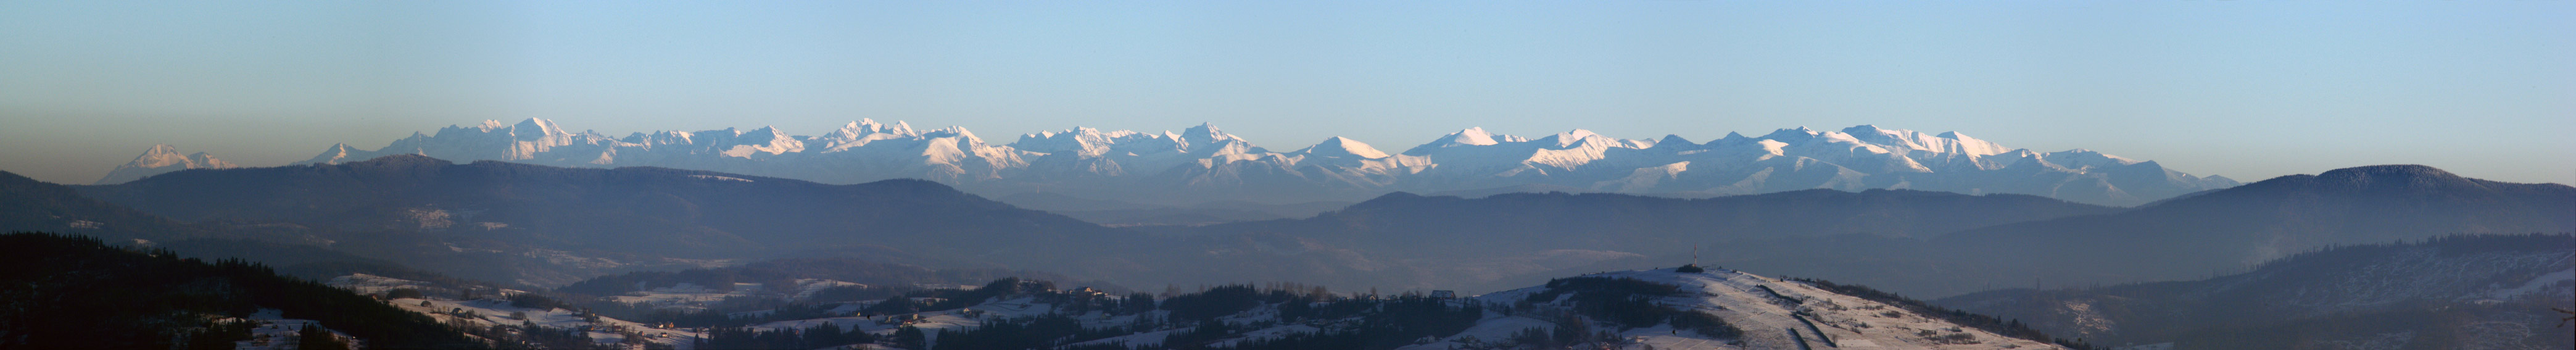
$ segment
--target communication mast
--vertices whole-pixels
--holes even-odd
[[[1673,271],[1684,273],[1695,273],[1704,272],[1706,269],[1697,266],[1697,262],[1699,251],[1699,245],[1694,243],[1691,258],[1691,262],[1676,269]]]

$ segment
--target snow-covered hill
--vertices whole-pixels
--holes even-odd
[[[2134,205],[2199,191],[2238,185],[2231,179],[2188,175],[2157,164],[2084,150],[2045,152],[2010,148],[1953,132],[1933,134],[1863,125],[1835,131],[1784,129],[1756,137],[1733,134],[1701,144],[1671,134],[1659,139],[1621,139],[1581,130],[1530,138],[1469,128],[1394,154],[1351,138],[1334,137],[1293,151],[1275,152],[1206,124],[1176,132],[1108,131],[1082,128],[1022,135],[1010,144],[993,144],[960,127],[918,130],[903,122],[854,121],[821,136],[791,136],[772,128],[636,133],[621,137],[571,131],[545,119],[530,119],[513,125],[494,121],[415,134],[370,151],[340,143],[299,164],[334,164],[397,154],[419,154],[457,162],[496,160],[559,166],[598,167],[653,166],[800,179],[828,183],[856,183],[897,178],[927,178],[991,197],[1030,192],[1058,192],[1081,197],[1159,203],[1189,203],[1218,200],[1253,200],[1265,202],[1354,201],[1397,190],[1420,193],[1535,185],[1624,193],[1681,196],[1735,195],[1821,188],[1853,191],[1874,188],[2038,195],[2091,204]]]
[[[1521,304],[1527,315],[1490,318],[1479,322],[1477,329],[1493,331],[1511,327],[1493,327],[1488,324],[1527,324],[1544,319],[1530,316],[1569,312],[1602,307],[1579,305],[1585,293],[1612,293],[1611,283],[1578,283],[1582,278],[1597,281],[1633,281],[1678,287],[1676,295],[1644,296],[1646,302],[1671,310],[1705,313],[1742,332],[1738,337],[1712,336],[1677,326],[1678,321],[1637,328],[1618,327],[1614,322],[1602,322],[1591,327],[1614,332],[1622,342],[1649,344],[1655,349],[2049,349],[2059,348],[2048,342],[2017,338],[1996,333],[2007,329],[1983,329],[1943,319],[1946,315],[1914,305],[1895,304],[1834,292],[1822,283],[1779,279],[1717,268],[1701,273],[1683,273],[1665,269],[1592,274],[1553,282],[1548,285],[1487,294],[1472,299],[1491,304]],[[1470,347],[1460,339],[1508,339],[1506,334],[1477,334],[1473,331],[1405,349],[1450,349]]]

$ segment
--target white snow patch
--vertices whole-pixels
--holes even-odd
[[[691,175],[690,177],[699,179],[723,181],[746,182],[755,182],[752,180],[733,177],[709,175]]]

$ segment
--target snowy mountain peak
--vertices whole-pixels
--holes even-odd
[[[1084,156],[1098,156],[1106,154],[1114,148],[1128,148],[1137,153],[1153,153],[1153,151],[1140,151],[1131,149],[1142,147],[1148,147],[1158,150],[1176,150],[1179,137],[1169,132],[1158,134],[1146,134],[1133,131],[1105,131],[1088,127],[1075,127],[1067,130],[1042,132],[1021,135],[1019,139],[1008,145],[1016,150],[1045,153],[1066,153]],[[1157,144],[1152,146],[1145,146],[1146,142]]]
[[[177,155],[177,150],[175,146],[164,144],[155,144],[147,149],[143,155],[138,157],[137,161],[141,161],[147,158],[157,158]]]
[[[177,147],[165,144],[157,144],[149,147],[132,161],[111,170],[108,174],[93,184],[103,185],[123,183],[165,173],[191,169],[215,169],[238,168],[238,165],[220,160],[210,154],[202,152],[182,155]]]
[[[784,138],[789,136],[779,131],[773,126],[763,126],[763,127],[744,132],[743,135],[757,137],[765,139],[776,138]]]
[[[1298,152],[1317,156],[1332,157],[1356,157],[1366,159],[1376,159],[1391,156],[1364,143],[1343,137],[1331,137],[1318,144]]]
[[[1803,142],[1814,138],[1821,133],[1802,126],[1792,129],[1779,129],[1758,138],[1793,143]]]
[[[349,161],[353,153],[362,152],[344,143],[335,143],[334,145],[312,158],[298,164],[337,164]],[[416,133],[415,137],[421,136]]]
[[[985,142],[979,137],[962,126],[949,126],[944,128],[934,129],[924,133],[923,136],[937,138],[947,138],[951,137],[960,139],[973,144],[984,144]]]
[[[164,144],[157,144],[147,148],[145,152],[134,159],[129,165],[149,167],[162,167],[186,162],[187,158],[179,154],[175,146]]]
[[[187,161],[199,164],[219,164],[223,167],[234,167],[234,165],[215,158],[209,153],[205,152],[196,152],[186,156]]]
[[[1563,148],[1572,147],[1577,144],[1593,138],[1607,138],[1591,131],[1583,129],[1575,129],[1567,132],[1551,135],[1542,139],[1554,143],[1557,148]]]
[[[1179,134],[1180,138],[1189,144],[1188,146],[1194,148],[1207,146],[1229,141],[1242,142],[1240,138],[1223,132],[1209,123],[1202,124],[1186,129]]]
[[[834,131],[833,134],[846,134],[856,136],[861,136],[871,134],[892,134],[900,136],[914,136],[918,134],[904,121],[898,121],[891,125],[883,124],[868,118],[863,118],[857,121],[849,122],[839,129]]]
[[[1880,128],[1873,125],[1862,125],[1845,129],[1842,133],[1854,140],[1893,150],[1913,151],[1981,156],[1999,154],[2010,151],[2008,148],[1981,140],[1965,137],[1953,132],[1936,135],[1930,135],[1910,130]]]
[[[857,121],[850,122],[822,136],[809,139],[822,145],[821,152],[836,152],[845,151],[851,148],[864,146],[872,142],[882,140],[911,138],[921,136],[906,123],[899,121],[891,125],[883,124],[871,119],[863,118]]]
[[[1447,142],[1468,145],[1492,145],[1497,143],[1492,134],[1488,132],[1480,127],[1471,127],[1452,134],[1436,142]]]
[[[544,136],[562,134],[566,134],[553,121],[537,118],[531,118],[513,125],[513,133],[525,136]]]
[[[1909,130],[1884,129],[1871,125],[1864,124],[1843,129],[1840,133],[1848,135],[1856,139],[1897,140],[1907,139],[1913,135],[1918,135],[1920,134]]]
[[[1411,155],[1427,155],[1443,148],[1453,147],[1494,145],[1499,143],[1494,136],[1480,127],[1472,127],[1463,130],[1445,135],[1431,142],[1407,150],[1402,154]]]

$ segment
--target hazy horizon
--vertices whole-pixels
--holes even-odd
[[[1957,4],[1657,2],[1595,3],[778,3],[730,4],[663,3],[0,3],[0,91],[0,169],[49,182],[87,184],[156,143],[252,166],[276,166],[308,158],[335,142],[373,150],[396,138],[458,124],[543,118],[607,134],[775,126],[793,135],[817,135],[850,120],[906,121],[918,128],[964,126],[998,145],[1023,134],[1083,126],[1114,130],[1173,131],[1206,122],[1279,152],[1344,135],[1394,152],[1468,126],[1530,137],[1583,128],[1622,139],[1680,135],[1694,141],[1804,126],[1825,131],[1866,124],[1936,133],[1951,130],[2011,147],[2048,151],[2082,148],[2245,181],[2364,165],[2421,164],[2498,181],[2576,183],[2576,150],[2560,139],[2575,126],[2576,40],[2576,2],[2313,3],[2168,1],[2072,4],[2043,2]]]

